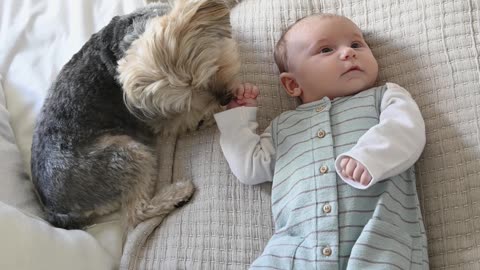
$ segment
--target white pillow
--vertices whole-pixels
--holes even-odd
[[[51,225],[40,219],[25,214],[13,207],[0,202],[0,269],[31,270],[53,270],[57,269],[82,270],[98,270],[117,269],[119,261],[117,257],[113,256],[103,247],[99,243],[96,239],[86,232],[78,230],[73,230],[69,231],[52,227]]]
[[[44,216],[29,177],[25,171],[20,153],[15,142],[15,138],[9,123],[9,114],[5,105],[5,97],[1,83],[2,79],[0,74],[0,240],[0,269],[28,270],[33,269],[116,269],[120,261],[122,242],[122,229],[117,212],[104,217],[98,223],[89,227],[86,232],[75,230],[71,231],[55,228],[39,218]]]
[[[6,107],[5,97],[2,86],[2,78],[0,74],[0,201],[11,205],[30,213],[39,216],[43,216],[31,182],[24,168],[23,163],[9,120],[9,113]]]

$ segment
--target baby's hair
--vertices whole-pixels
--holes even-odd
[[[308,15],[297,20],[292,24],[287,27],[283,32],[274,49],[274,59],[281,74],[288,71],[288,55],[286,38],[286,34],[296,25],[300,22],[307,18],[315,17],[326,18],[330,18],[334,17],[345,18],[344,16],[328,13],[322,13],[318,14]]]

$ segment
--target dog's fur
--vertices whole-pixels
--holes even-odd
[[[78,228],[87,224],[93,216],[105,214],[122,207],[126,210],[129,225],[133,226],[150,217],[167,214],[178,205],[189,200],[193,192],[193,185],[189,180],[161,188],[160,194],[153,197],[157,176],[157,160],[155,152],[155,140],[159,133],[173,135],[197,129],[200,123],[211,123],[213,114],[219,111],[230,100],[236,73],[239,68],[238,52],[231,36],[228,8],[220,2],[209,0],[190,1],[178,0],[170,13],[165,14],[166,4],[153,5],[131,14],[115,18],[103,29],[92,37],[64,67],[51,87],[35,126],[32,148],[32,179],[51,223],[59,227]]]

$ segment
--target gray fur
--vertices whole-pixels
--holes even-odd
[[[118,207],[123,199],[131,195],[139,179],[155,177],[156,159],[153,144],[154,134],[148,125],[134,117],[127,109],[124,103],[122,88],[117,79],[117,62],[135,39],[144,31],[146,22],[151,18],[164,15],[170,6],[164,4],[148,6],[129,15],[114,17],[108,25],[92,36],[81,49],[62,69],[51,87],[35,126],[32,148],[32,159],[31,166],[33,182],[48,215],[48,221],[56,226],[68,228],[78,228],[88,223],[91,213],[108,212]],[[143,188],[153,192],[153,186],[143,186]]]

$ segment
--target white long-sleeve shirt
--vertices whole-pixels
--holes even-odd
[[[387,83],[387,88],[381,101],[380,122],[363,135],[352,149],[338,156],[335,163],[337,172],[340,171],[340,160],[346,156],[354,158],[366,167],[372,177],[371,184],[364,186],[350,179],[341,178],[350,185],[360,189],[364,189],[381,180],[400,173],[412,166],[422,153],[425,143],[425,125],[419,109],[412,97],[404,88],[392,83]],[[272,181],[275,163],[275,150],[270,131],[272,126],[268,126],[262,134],[258,135],[256,131],[258,124],[256,120],[257,107],[238,107],[215,115],[216,122],[221,133],[220,142],[222,150],[234,175],[244,184],[252,185]]]

